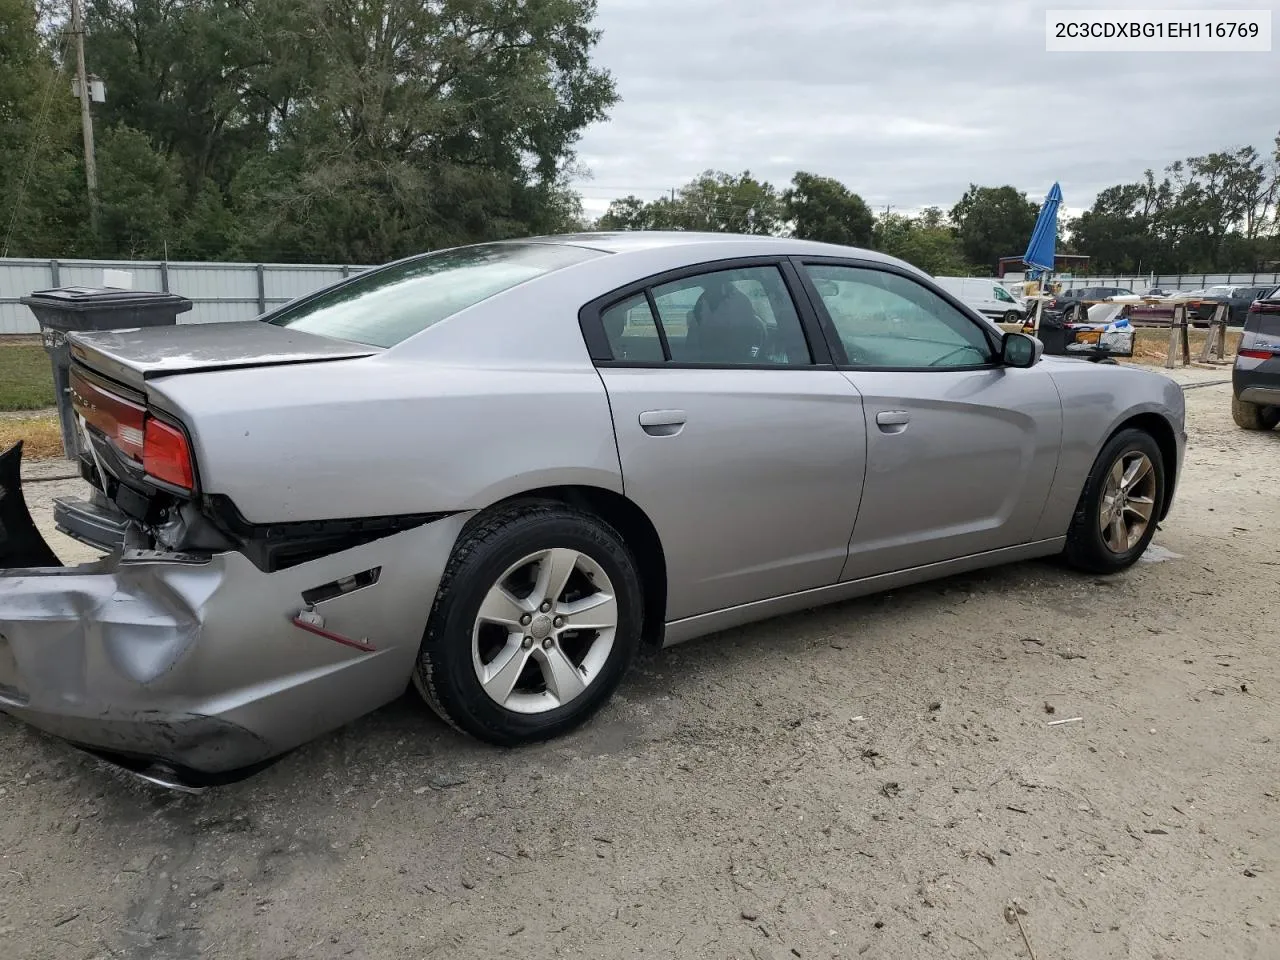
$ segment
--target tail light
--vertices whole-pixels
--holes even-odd
[[[184,431],[156,417],[143,405],[118,394],[93,377],[73,367],[69,377],[73,408],[84,421],[103,434],[112,445],[126,458],[139,466],[148,477],[187,491],[194,490],[194,467],[190,446]]]
[[[189,491],[194,488],[194,475],[191,453],[185,432],[148,414],[145,424],[143,450],[143,465],[145,473],[150,477]]]
[[[108,438],[124,456],[140,463],[143,458],[144,432],[146,416],[145,407],[108,390],[73,367],[70,373],[69,382],[73,408],[78,415]]]
[[[1271,350],[1245,349],[1240,349],[1237,356],[1248,358],[1265,360],[1269,360],[1273,358],[1274,354]]]

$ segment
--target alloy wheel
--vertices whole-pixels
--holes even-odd
[[[603,568],[587,554],[568,548],[553,548],[525,556],[508,568],[484,596],[472,633],[472,659],[477,678],[490,699],[512,712],[536,714],[562,707],[583,694],[604,668],[614,644],[618,626],[618,606],[614,587]]]
[[[1139,451],[1130,451],[1117,458],[1108,473],[1099,508],[1099,527],[1104,544],[1112,553],[1125,554],[1141,541],[1151,522],[1155,504],[1157,475],[1152,462],[1146,454]]]

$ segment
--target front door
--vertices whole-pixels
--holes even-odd
[[[667,567],[669,621],[837,582],[843,565],[861,494],[867,438],[861,400],[852,383],[830,364],[815,364],[810,349],[817,329],[806,332],[779,266],[768,264],[678,277],[634,293],[602,309],[599,315],[613,359],[598,361],[612,410],[625,492],[652,520],[663,544]]]
[[[826,263],[805,265],[842,351],[841,366],[862,397],[867,429],[867,469],[862,501],[842,579],[853,579],[961,557],[1030,541],[1047,499],[1057,463],[1062,417],[1058,393],[1045,368],[1015,369],[998,365],[995,341],[983,325],[929,287],[906,274],[869,264],[855,266]]]

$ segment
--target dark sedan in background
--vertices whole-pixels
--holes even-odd
[[[1257,286],[1241,286],[1220,285],[1207,288],[1201,296],[1188,299],[1188,314],[1190,319],[1206,324],[1212,321],[1218,305],[1225,302],[1228,308],[1228,325],[1237,326],[1243,324],[1250,307],[1256,300],[1266,297],[1273,289],[1271,285]]]
[[[1235,422],[1245,430],[1270,430],[1280,424],[1280,287],[1253,301],[1246,314],[1241,341],[1233,371],[1233,390],[1232,411]]]

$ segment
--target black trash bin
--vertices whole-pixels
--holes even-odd
[[[51,359],[65,457],[78,460],[79,448],[68,388],[70,356],[66,340],[66,333],[174,325],[178,314],[191,310],[192,300],[170,293],[87,287],[65,287],[34,292],[20,301],[32,310],[40,326],[43,344]]]

